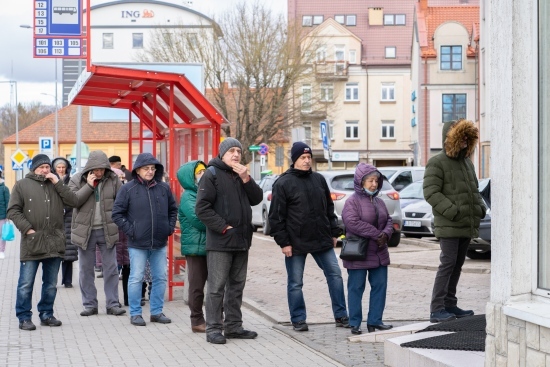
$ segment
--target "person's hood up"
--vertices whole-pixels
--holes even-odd
[[[186,163],[179,168],[177,172],[177,178],[181,186],[186,190],[190,190],[197,191],[197,186],[195,180],[195,170],[198,164],[202,164],[206,167],[206,164],[199,160],[195,160]]]
[[[382,189],[383,183],[383,175],[372,165],[365,163],[359,163],[356,168],[354,176],[354,189],[356,193],[361,194],[366,194],[363,188],[362,184],[362,180],[365,176],[373,173],[378,172],[380,176],[378,183],[378,193]],[[374,196],[378,195],[376,193]]]
[[[51,169],[52,173],[56,173],[55,167],[56,165],[59,161],[63,161],[66,165],[66,174],[70,174],[70,173],[72,170],[72,166],[70,163],[70,161],[62,157],[59,157],[52,160],[52,162]]]
[[[92,151],[89,155],[87,162],[82,172],[82,176],[85,177],[87,176],[87,173],[95,169],[100,169],[104,168],[106,171],[106,175],[108,172],[112,172],[111,167],[106,154],[102,151]]]
[[[142,153],[137,156],[132,172],[132,176],[135,180],[139,176],[137,173],[137,169],[143,167],[143,166],[154,165],[156,169],[154,177],[154,181],[162,182],[164,172],[164,168],[162,164],[150,153]]]
[[[479,130],[471,121],[463,119],[462,120],[445,122],[443,126],[442,133],[443,145],[446,155],[451,158],[459,158],[460,156],[469,157],[472,155],[476,147],[479,137]],[[467,139],[467,147],[463,149],[461,146],[464,139]]]

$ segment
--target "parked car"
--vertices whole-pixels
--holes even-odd
[[[388,180],[395,190],[399,192],[410,184],[417,181],[422,180],[424,175],[425,167],[415,166],[396,166],[392,167],[378,167],[378,169]]]
[[[491,217],[490,178],[487,178],[479,180],[479,190],[487,208],[486,216],[480,221],[479,237],[472,240],[467,251],[467,256],[471,259],[490,259],[491,255]]]
[[[403,217],[403,225],[401,231],[406,237],[420,238],[423,237],[433,237],[434,235],[431,223],[433,216],[431,205],[424,199],[423,190],[423,180],[421,180],[410,184],[400,192],[400,198]]]
[[[341,215],[345,202],[350,195],[354,193],[354,175],[355,171],[350,170],[346,171],[317,171],[324,176],[331,192],[331,196],[334,203],[336,213],[338,217],[339,225],[345,230]],[[390,184],[387,179],[384,179],[382,189],[378,195],[384,202],[393,221],[394,233],[388,242],[388,246],[393,247],[398,246],[401,236],[402,216],[399,198],[399,194]]]
[[[272,188],[273,184],[280,175],[266,175],[260,180],[259,185],[263,191],[263,198],[261,203],[252,207],[252,224],[256,230],[261,226],[263,234],[268,235],[270,232],[270,228],[268,218],[269,211],[271,202],[271,198]]]

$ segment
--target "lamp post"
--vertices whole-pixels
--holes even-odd
[[[15,114],[16,134],[16,149],[20,148],[19,147],[19,136],[18,111],[17,87],[17,81],[9,80],[11,81],[0,81],[0,83],[9,83],[10,85],[10,89],[14,87],[15,95]]]
[[[57,92],[57,88],[56,86],[56,91],[55,95],[54,95],[47,93],[40,93],[43,95],[52,96],[55,100],[55,122],[54,135],[54,147],[55,145],[54,152],[54,158],[59,156],[59,152],[58,133],[58,101]],[[57,81],[57,76],[56,79]]]

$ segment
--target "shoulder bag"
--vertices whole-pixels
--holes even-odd
[[[350,261],[365,260],[367,251],[368,239],[361,237],[356,237],[354,236],[343,239],[343,243],[340,254],[340,259]]]

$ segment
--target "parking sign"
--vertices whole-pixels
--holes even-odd
[[[53,138],[51,137],[39,137],[39,153],[48,155],[51,158],[49,159],[53,158]]]

